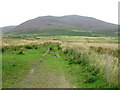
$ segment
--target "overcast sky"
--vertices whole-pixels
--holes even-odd
[[[0,27],[12,25],[17,25],[27,20],[35,18],[41,16],[51,15],[55,16],[72,15],[79,15],[92,17],[108,22],[117,24],[118,22],[118,1],[120,0],[0,0]]]

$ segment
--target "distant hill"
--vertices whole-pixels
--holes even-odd
[[[11,31],[11,29],[12,29],[16,26],[4,26],[6,27],[2,27],[1,26],[0,31],[2,30],[3,34],[4,33]]]
[[[99,37],[99,34],[108,35],[116,35],[117,29],[117,25],[110,23],[105,22],[91,17],[80,16],[76,15],[70,15],[66,16],[58,17],[52,16],[48,16],[38,17],[34,19],[29,20],[17,26],[16,27],[9,30],[6,30],[5,34],[7,32],[14,32],[16,34],[36,34],[49,36],[52,35],[73,35],[77,36],[84,35],[82,36],[86,35],[93,36],[98,35]]]

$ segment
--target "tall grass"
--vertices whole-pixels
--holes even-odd
[[[99,47],[92,45],[94,46],[90,45],[85,45],[84,43],[80,44],[74,43],[75,44],[71,43],[73,44],[64,43],[61,47],[63,48],[63,51],[68,57],[65,59],[69,61],[69,64],[77,64],[81,66],[82,68],[83,66],[83,71],[87,72],[88,74],[88,71],[90,75],[85,78],[89,78],[84,82],[95,82],[96,78],[100,79],[100,78],[104,81],[102,82],[106,82],[108,86],[113,87],[118,87],[118,55],[117,48],[113,47],[115,48],[110,47],[112,48],[104,48],[107,46],[104,46],[104,45],[100,47],[100,44]],[[110,79],[108,83],[106,78],[107,73],[105,67],[106,69],[106,50],[107,50],[109,51],[108,55],[109,63]]]
[[[90,43],[85,41],[81,42],[74,41],[74,42],[67,41],[55,40],[54,41],[52,37],[52,40],[44,39],[31,40],[21,39],[8,39],[8,38],[3,41],[3,46],[1,49],[1,50],[5,56],[5,57],[9,57],[10,54],[11,55],[15,56],[20,54],[20,55],[24,57],[26,54],[26,50],[39,50],[43,53],[40,54],[44,54],[47,49],[50,48],[50,50],[54,51],[55,52],[62,49],[63,52],[66,56],[65,60],[66,60],[71,67],[69,67],[72,74],[74,73],[76,78],[75,84],[76,83],[80,83],[77,85],[79,86],[81,85],[80,82],[82,82],[86,85],[94,84],[96,85],[86,86],[82,86],[85,87],[92,87],[90,86],[99,87],[118,87],[118,50],[118,44],[113,43],[115,44],[102,43],[98,43],[94,42],[95,43]],[[108,51],[109,67],[110,74],[110,78],[109,82],[107,82],[106,77],[106,51]],[[17,51],[17,54],[13,55],[12,52],[12,50],[15,54]],[[43,47],[46,48],[44,51],[43,48]],[[9,79],[9,76],[5,76],[8,77]],[[17,61],[14,62],[17,63]],[[14,65],[11,66],[14,67]],[[33,62],[32,60],[31,63]],[[7,69],[9,70],[8,67]],[[79,81],[82,80],[84,81]],[[7,55],[8,53],[9,55]],[[7,75],[9,75],[8,73]],[[34,58],[34,55],[33,56]]]

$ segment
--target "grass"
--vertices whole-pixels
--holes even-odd
[[[23,79],[33,66],[34,66],[42,59],[40,59],[43,54],[50,48],[51,52],[43,59],[45,59],[46,67],[45,67],[48,72],[54,72],[59,76],[62,74],[64,74],[67,80],[77,87],[82,88],[111,88],[118,87],[118,83],[117,82],[118,78],[117,73],[118,68],[117,65],[118,61],[117,50],[118,50],[117,45],[114,41],[114,38],[112,39],[113,41],[108,43],[107,40],[110,40],[110,38],[102,37],[90,37],[64,36],[58,37],[60,36],[54,36],[52,37],[41,37],[43,39],[41,39],[34,37],[24,39],[20,38],[15,38],[11,37],[10,39],[6,38],[3,43],[4,43],[4,45],[2,49],[3,55],[3,87],[14,87],[14,84],[18,82]],[[106,81],[105,63],[106,57],[106,50],[108,50],[108,54],[110,61],[110,82],[109,85]],[[56,58],[56,56],[55,52],[59,53],[60,57],[61,58]],[[82,42],[78,42],[79,39],[83,40]],[[105,43],[100,43],[101,41],[105,41]],[[88,42],[89,40],[93,40],[92,44],[91,42],[92,41]],[[14,42],[10,42],[14,40],[12,39],[16,40]],[[71,43],[70,40],[74,40]],[[52,42],[50,43],[45,43],[47,42]],[[99,43],[95,42],[98,41]]]
[[[2,88],[2,53],[0,51],[0,88]]]
[[[94,37],[80,36],[61,36],[57,38],[60,40],[71,40],[75,42],[78,41],[82,42],[86,42],[87,44],[87,42],[92,43],[90,42],[95,43],[95,42],[98,43],[118,43],[118,39],[114,37]]]
[[[14,84],[18,81],[22,79],[29,71],[33,66],[35,64],[39,61],[40,61],[40,58],[42,55],[46,50],[47,49],[43,49],[40,47],[42,49],[36,50],[38,49],[29,49],[23,50],[24,56],[23,54],[19,54],[19,52],[22,50],[9,50],[9,49],[4,52],[3,55],[3,59],[2,57],[3,61],[2,63],[3,77],[3,87],[13,87]]]
[[[88,83],[89,83],[90,87],[102,87],[98,84],[96,83],[100,81],[103,84],[100,84],[104,86],[103,87],[113,87],[118,87],[118,66],[117,68],[118,62],[118,58],[114,56],[108,55],[109,57],[109,66],[110,76],[109,83],[107,83],[106,78],[106,69],[105,71],[106,65],[106,54],[98,53],[95,52],[91,50],[92,51],[86,50],[88,51],[82,50],[74,46],[71,46],[71,47],[67,44],[65,49],[63,49],[63,51],[68,57],[66,59],[69,63],[70,65],[74,65],[76,66],[72,68],[74,69],[73,72],[73,76],[75,72],[76,77],[75,75],[76,79],[76,83],[79,84],[80,82],[77,81],[78,78],[77,78],[77,74],[81,76],[84,76],[85,73],[86,77],[82,78],[83,79],[85,80],[83,85],[87,85],[85,84]],[[79,65],[77,66],[78,70],[77,72],[76,65]],[[84,72],[80,73],[82,71]],[[71,72],[72,74],[72,71],[70,71]],[[78,71],[80,70],[80,72]],[[85,81],[86,83],[84,83]],[[80,85],[76,85],[78,86]]]
[[[75,84],[78,88],[105,88],[109,87],[106,83],[106,81],[97,76],[93,76],[88,72],[84,70],[86,69],[83,69],[87,67],[81,67],[80,65],[71,65],[70,64],[68,73],[70,73],[72,77],[71,82]]]
[[[9,88],[16,87],[20,88],[19,82],[25,78],[25,77],[33,67],[37,67],[37,66],[42,58],[43,54],[47,51],[48,47],[53,47],[52,52],[50,53],[44,58],[43,59],[45,63],[46,64],[42,65],[44,66],[38,69],[43,69],[42,75],[43,74],[47,73],[46,74],[50,72],[54,72],[55,74],[55,75],[59,76],[63,75],[65,70],[67,69],[65,68],[67,64],[63,59],[65,56],[61,51],[59,51],[59,47],[58,44],[55,44],[55,45],[51,43],[50,45],[49,43],[42,45],[36,47],[38,47],[36,50],[35,46],[28,45],[26,46],[22,46],[22,52],[20,47],[19,50],[16,50],[15,48],[19,49],[18,48],[18,46],[11,49],[10,47],[5,50],[3,54],[3,68],[2,66],[3,72],[3,88]],[[59,53],[60,57],[61,58],[56,58],[56,52],[55,52],[56,50],[58,54]],[[47,85],[49,84],[42,81],[41,82],[45,84],[43,85]],[[42,78],[46,79],[45,78],[44,75]],[[34,83],[36,82],[35,80]],[[40,86],[43,87],[45,86]],[[48,76],[47,78],[49,78]],[[39,80],[39,77],[38,78]],[[49,79],[48,80],[49,82]]]
[[[49,54],[45,59],[47,60],[45,61],[50,72],[51,71],[55,71],[58,76],[59,74],[59,76],[63,74],[64,74],[64,71],[65,73],[67,63],[64,61],[65,55],[61,53],[60,56],[60,58],[56,58],[56,55],[54,53],[52,54],[53,53]],[[58,53],[60,53],[59,51]]]

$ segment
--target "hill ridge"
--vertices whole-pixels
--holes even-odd
[[[47,32],[47,33],[50,33],[50,32],[47,32],[48,31],[48,29],[56,29],[52,31],[52,30],[51,30],[51,34],[54,31],[57,32],[58,31],[59,33],[61,28],[62,29],[61,31],[63,32],[64,31],[64,32],[70,31],[70,30],[94,31],[95,32],[97,31],[97,32],[100,32],[101,31],[103,32],[103,31],[108,31],[109,32],[110,31],[110,32],[114,32],[115,31],[116,32],[117,31],[117,25],[116,24],[108,23],[101,20],[99,20],[95,18],[92,18],[93,17],[79,16],[79,15],[51,16],[51,15],[48,15],[48,16],[42,16],[26,21],[20,24],[21,24],[12,29],[7,32],[13,32],[13,31],[16,31],[19,32],[20,31],[21,32],[22,31],[23,32],[23,30],[26,30],[26,32],[25,33],[32,31],[33,32],[33,30],[36,32],[37,29],[37,32],[39,32],[39,33],[46,33]],[[45,29],[47,29],[46,31]],[[57,30],[57,31],[55,31],[55,30]],[[57,33],[56,35],[58,35]],[[71,31],[72,34],[72,31]],[[62,31],[62,30],[64,30]],[[62,34],[63,35],[63,33]],[[44,31],[43,30],[44,30]],[[50,30],[49,30],[50,31]]]

